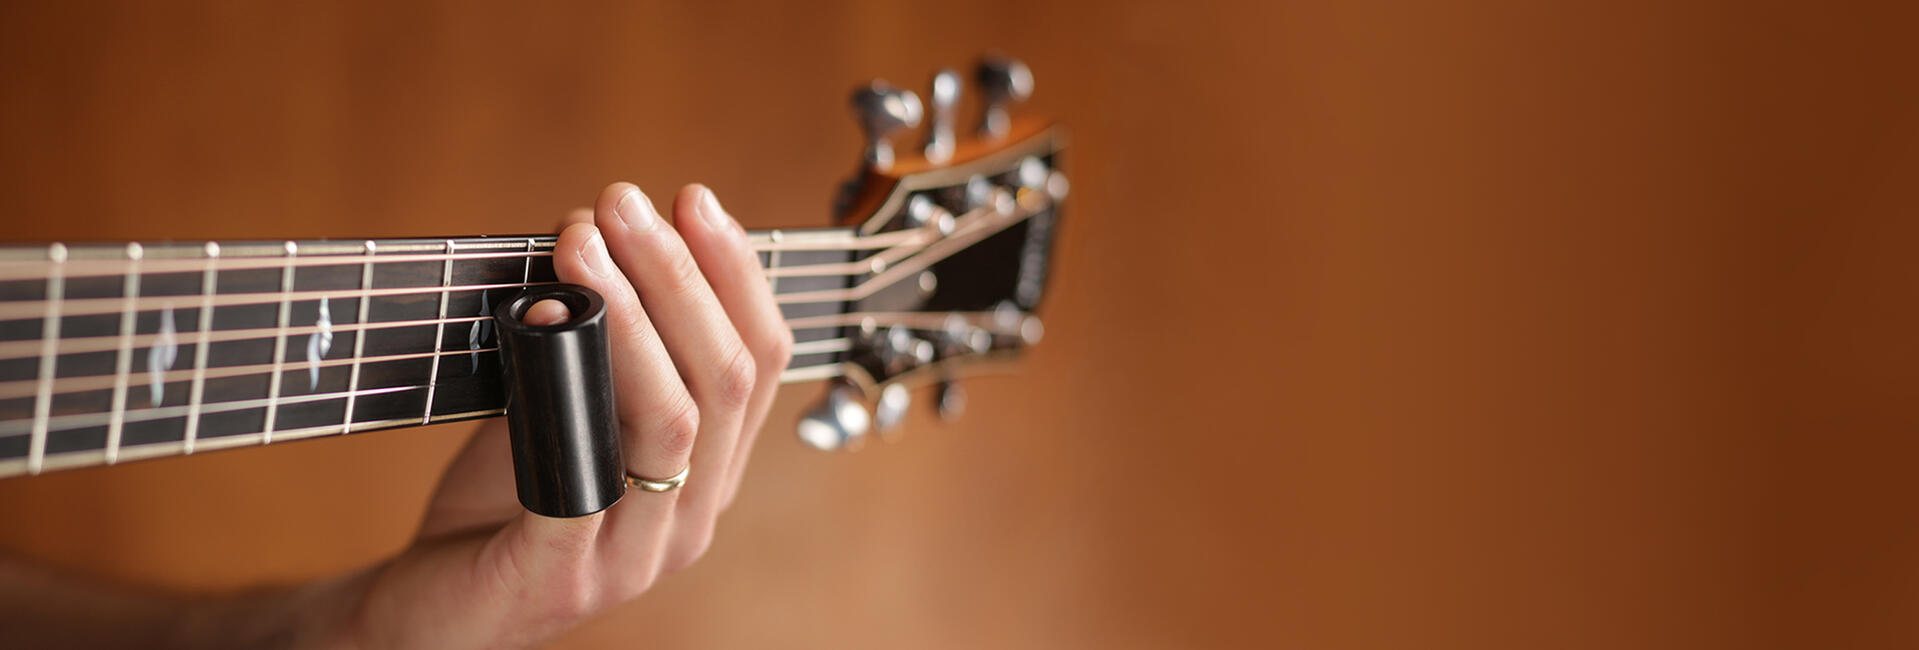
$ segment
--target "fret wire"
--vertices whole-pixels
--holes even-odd
[[[217,242],[207,242],[203,248],[206,265],[202,273],[202,299],[200,304],[198,330],[195,349],[195,364],[193,370],[183,443],[183,453],[190,454],[194,453],[200,419],[199,410],[203,399],[210,344],[209,338],[213,319],[213,299],[217,289],[218,267],[213,263],[219,259],[221,249]]]
[[[42,330],[42,353],[39,363],[39,387],[34,409],[28,460],[28,473],[38,474],[43,466],[57,356],[55,352],[61,324],[61,308],[64,295],[64,268],[68,252],[63,244],[55,243],[48,247],[47,256],[53,267],[48,275]]]
[[[780,248],[769,249],[769,256],[767,266],[764,270],[769,284],[769,290],[773,295],[778,296],[778,276],[774,273],[780,266],[779,262],[781,253]],[[772,230],[770,234],[771,242],[776,243],[783,241],[784,235],[780,230]]]
[[[445,243],[448,258],[443,263],[442,273],[443,277],[442,290],[439,295],[438,312],[438,320],[445,320],[450,292],[443,289],[451,285],[452,261],[451,256],[455,251],[455,243],[448,239]],[[436,357],[430,367],[424,410],[420,420],[423,425],[431,422],[438,377],[441,360]],[[435,329],[433,351],[438,352],[443,348],[445,325],[437,325]]]
[[[530,272],[532,256],[530,255],[523,260],[523,264],[522,285],[530,284]],[[526,241],[527,251],[532,251],[535,246],[535,239],[529,237]]]
[[[264,445],[272,442],[272,433],[275,427],[282,381],[287,336],[286,331],[290,320],[291,304],[290,296],[294,287],[294,267],[291,262],[297,255],[298,248],[296,242],[288,241],[286,245],[287,264],[282,271],[282,289],[278,317],[279,334],[276,339],[272,373],[269,378],[269,390],[262,432]]]
[[[358,298],[358,308],[357,325],[360,329],[356,332],[348,386],[349,393],[344,407],[343,422],[341,429],[341,435],[350,434],[353,426],[358,386],[360,378],[365,342],[369,331],[366,327],[371,297],[363,295]],[[361,288],[363,292],[371,288],[374,267],[371,259],[375,256],[377,244],[372,240],[368,240],[363,243],[365,256],[370,259],[362,264]]]
[[[127,248],[127,254],[130,259],[129,268],[123,287],[123,296],[126,300],[127,307],[121,316],[120,343],[116,361],[115,384],[113,392],[111,412],[113,416],[108,427],[105,454],[105,463],[110,464],[117,462],[122,433],[131,362],[131,340],[137,324],[136,314],[132,309],[140,288],[140,260],[142,256],[142,247],[137,243],[130,243]]]

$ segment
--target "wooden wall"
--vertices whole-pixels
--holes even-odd
[[[989,1],[907,5],[853,2],[631,4],[112,2],[0,4],[0,239],[368,237],[541,230],[611,180],[632,180],[660,198],[685,182],[708,182],[750,228],[817,225],[857,150],[844,93],[870,76],[922,87],[931,71],[997,47],[1027,60],[1039,83],[1025,114],[1053,115],[1072,127],[1074,192],[1042,343],[1018,376],[975,381],[967,418],[945,426],[920,409],[905,440],[847,456],[805,452],[786,431],[817,386],[785,392],[740,499],[705,562],[563,640],[561,647],[818,648],[977,647],[1638,648],[1908,646],[1919,640],[1915,433],[1919,98],[1910,13],[1822,4],[1626,2],[1060,3]],[[370,563],[404,545],[437,474],[472,426],[452,425],[0,481],[0,549],[99,575],[206,591],[314,577]]]

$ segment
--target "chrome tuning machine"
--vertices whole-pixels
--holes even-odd
[[[961,84],[959,74],[950,69],[943,69],[934,74],[928,99],[930,106],[929,126],[924,152],[926,160],[935,164],[943,164],[951,160],[957,147],[954,123],[954,112],[961,93]]]
[[[918,126],[922,118],[923,108],[918,97],[912,91],[898,88],[882,80],[876,80],[856,90],[851,97],[851,104],[866,138],[864,161],[868,170],[882,172],[892,169],[894,161],[894,153],[889,137],[897,131]]]
[[[964,412],[966,404],[966,393],[957,380],[947,379],[940,383],[937,390],[937,411],[942,420],[949,421],[957,420]]]
[[[834,380],[820,403],[806,413],[797,425],[797,434],[803,442],[819,450],[832,451],[847,449],[856,449],[862,445],[866,434],[871,426],[871,419],[861,403],[859,389],[844,380]]]
[[[903,424],[911,405],[911,391],[904,385],[897,383],[885,385],[874,408],[874,416],[875,428],[882,436],[890,439],[895,436]]]
[[[1011,134],[1011,121],[1008,109],[1010,104],[1024,101],[1032,95],[1034,83],[1033,77],[1026,65],[1015,59],[999,55],[988,55],[981,60],[976,70],[976,79],[984,99],[984,110],[978,131],[981,136],[990,139],[999,139]]]

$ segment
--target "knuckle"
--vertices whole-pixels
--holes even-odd
[[[741,408],[749,402],[757,381],[757,369],[755,359],[743,345],[735,343],[730,348],[716,378],[717,397],[725,408]]]
[[[663,451],[672,456],[682,456],[691,453],[698,435],[700,417],[697,409],[690,399],[682,398],[676,406],[670,409],[656,429],[657,439],[654,443]]]
[[[790,359],[795,340],[791,329],[784,326],[766,328],[766,333],[760,335],[761,341],[753,347],[760,351],[757,357],[761,370],[776,373],[784,370]]]
[[[556,572],[549,578],[541,595],[544,605],[554,617],[564,620],[575,620],[589,617],[598,610],[600,602],[599,585],[590,572],[581,567],[574,570]]]
[[[625,602],[638,597],[650,589],[658,576],[651,566],[644,569],[636,568],[617,572],[609,587],[610,591],[609,596],[613,602]]]
[[[669,290],[681,297],[689,297],[701,295],[706,287],[706,281],[695,260],[685,249],[681,248],[675,252],[667,255]]]
[[[575,620],[592,615],[600,605],[599,583],[593,571],[593,532],[583,528],[556,535],[536,537],[519,534],[506,545],[495,569],[496,577],[509,592],[520,594],[525,601],[522,605],[538,611],[554,620]]]

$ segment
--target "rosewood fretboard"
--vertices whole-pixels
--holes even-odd
[[[498,415],[503,402],[490,308],[525,285],[554,282],[551,236],[355,241],[242,242],[19,246],[0,248],[0,476],[293,439]],[[845,319],[860,282],[884,270],[889,248],[919,234],[906,232],[862,237],[847,228],[752,234],[797,342],[787,381],[836,376],[846,349]]]

